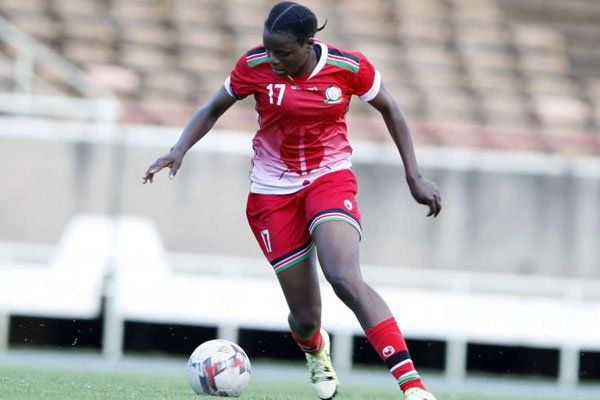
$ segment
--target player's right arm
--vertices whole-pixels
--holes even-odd
[[[256,80],[249,65],[249,61],[257,57],[254,53],[260,50],[258,46],[239,58],[233,69],[224,84],[211,99],[194,113],[176,144],[172,148],[169,153],[159,158],[148,168],[143,177],[143,183],[148,182],[152,183],[154,174],[166,167],[170,168],[169,178],[173,179],[181,165],[183,158],[188,150],[208,133],[218,118],[236,102],[256,92]]]
[[[221,87],[211,99],[194,113],[177,142],[171,149],[169,153],[157,159],[147,170],[143,176],[143,183],[149,182],[152,183],[154,175],[164,168],[169,167],[170,171],[169,175],[170,179],[174,178],[182,163],[183,158],[190,148],[207,134],[215,123],[225,111],[227,111],[237,100],[228,93],[224,86]]]

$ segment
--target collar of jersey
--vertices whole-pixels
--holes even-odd
[[[322,70],[326,63],[328,55],[328,48],[326,44],[321,42],[314,42],[321,47],[321,56],[317,64],[314,69],[310,75],[307,79],[310,79],[315,76]]]

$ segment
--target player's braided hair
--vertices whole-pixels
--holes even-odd
[[[268,33],[287,34],[294,36],[300,44],[304,43],[310,38],[314,37],[316,33],[324,28],[327,22],[318,29],[317,19],[315,15],[309,8],[294,2],[285,1],[277,4],[272,8],[266,21],[264,28]]]

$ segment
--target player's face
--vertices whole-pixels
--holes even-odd
[[[314,45],[313,39],[309,39],[306,43],[300,44],[293,35],[269,33],[265,31],[263,35],[263,43],[266,48],[270,63],[275,73],[280,76],[296,76],[308,59],[308,54]]]

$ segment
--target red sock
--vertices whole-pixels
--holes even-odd
[[[299,338],[292,330],[292,336],[295,341],[299,346],[302,351],[309,354],[315,354],[321,349],[323,342],[320,329],[317,329],[314,335],[310,338],[305,340]]]
[[[410,388],[417,387],[426,390],[420,377],[415,369],[402,334],[394,318],[392,317],[369,329],[365,332],[368,339],[377,352],[383,360],[392,374],[397,380],[402,392]]]

